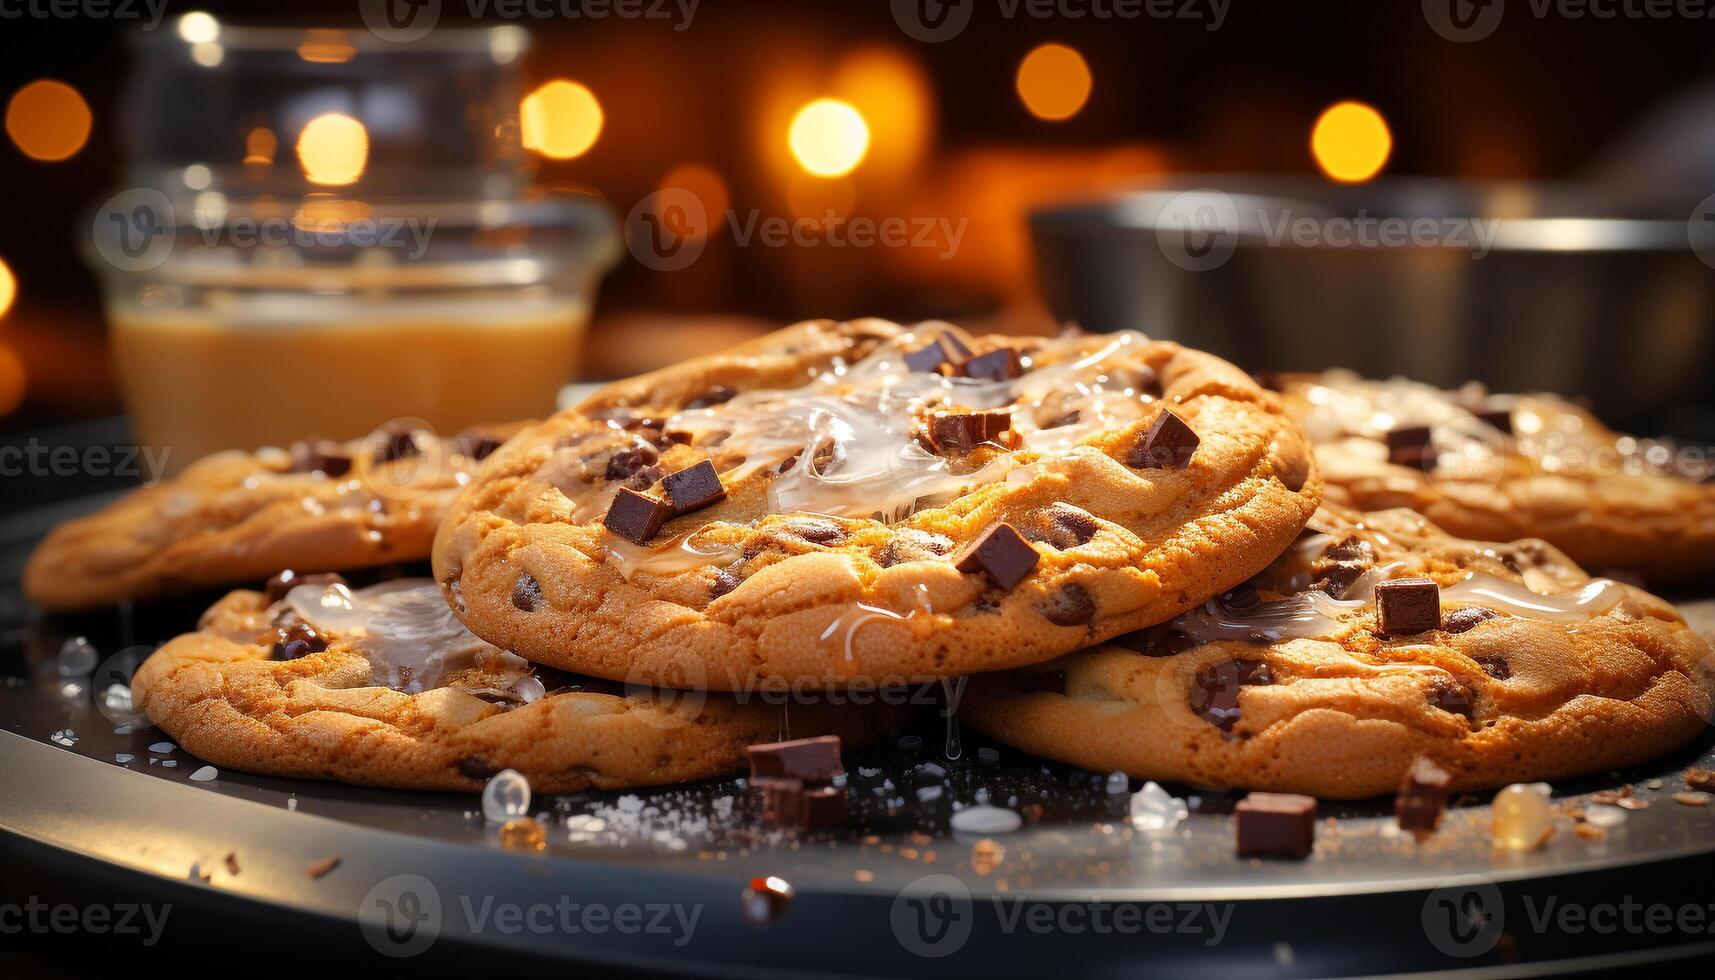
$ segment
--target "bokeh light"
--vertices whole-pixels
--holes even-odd
[[[255,127],[246,135],[244,164],[270,165],[273,161],[277,146],[277,140],[272,130],[265,127]]]
[[[589,88],[579,83],[558,78],[543,85],[525,97],[521,104],[521,123],[523,146],[551,159],[564,160],[584,155],[597,141],[604,125],[604,115],[600,103]]]
[[[24,154],[34,159],[47,162],[63,161],[78,152],[86,143],[92,127],[92,115],[88,104],[74,88],[61,82],[49,79],[39,79],[26,85],[13,95],[6,108],[5,127],[10,137]]]
[[[26,372],[23,362],[9,346],[0,343],[0,415],[8,414],[17,408],[22,401],[26,390]]]
[[[862,116],[871,131],[870,145],[863,162],[865,173],[874,177],[904,177],[914,173],[927,155],[934,130],[934,100],[932,84],[921,62],[915,57],[890,45],[861,48],[839,59],[829,80],[828,93],[851,104]]]
[[[1327,176],[1336,181],[1351,183],[1367,181],[1379,173],[1389,159],[1393,143],[1391,133],[1383,116],[1371,106],[1356,101],[1343,101],[1330,106],[1315,122],[1311,136],[1311,151],[1318,165]]]
[[[368,135],[362,123],[352,117],[338,113],[328,113],[313,118],[299,134],[296,144],[296,153],[306,178],[313,183],[334,186],[351,184],[361,176],[366,165],[368,152]]]
[[[869,147],[870,130],[862,114],[849,103],[837,99],[823,98],[811,102],[800,109],[789,124],[788,142],[794,157],[807,172],[819,177],[839,177],[849,173],[861,163]]]
[[[1047,43],[1039,46],[1028,53],[1019,65],[1016,78],[1017,92],[1027,109],[1038,118],[1054,121],[1067,119],[1079,112],[1088,101],[1094,83],[1088,64],[1079,52],[1063,44]]]
[[[176,25],[177,31],[181,39],[190,44],[212,43],[218,40],[221,28],[218,21],[209,13],[202,11],[192,11],[186,13],[179,18]]]
[[[16,280],[10,268],[4,260],[0,258],[0,317],[4,316],[10,309],[16,297]]]

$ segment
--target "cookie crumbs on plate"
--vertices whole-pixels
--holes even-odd
[[[336,855],[332,855],[310,865],[307,870],[310,877],[317,879],[324,877],[338,867],[342,859]]]
[[[1694,767],[1687,770],[1683,777],[1684,783],[1688,789],[1709,792],[1715,792],[1715,770]]]
[[[1676,802],[1689,807],[1708,807],[1712,796],[1706,792],[1692,791],[1675,793],[1672,797]]]
[[[229,875],[236,876],[240,873],[240,866],[235,852],[228,852],[224,859],[225,866]]]

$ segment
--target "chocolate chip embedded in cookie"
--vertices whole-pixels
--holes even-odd
[[[966,337],[943,323],[908,329],[876,321],[800,324],[737,349],[615,384],[513,439],[475,478],[437,539],[436,572],[475,633],[539,662],[612,678],[672,664],[699,664],[717,690],[788,683],[819,687],[943,677],[1038,662],[1169,618],[1249,578],[1294,540],[1321,492],[1300,433],[1277,403],[1237,369],[1205,354],[1129,332],[1034,341]],[[527,613],[510,599],[519,574],[531,574],[555,602]],[[650,431],[679,434],[639,449],[630,440]],[[715,384],[734,392],[720,401],[701,397]],[[1148,460],[1129,461],[1140,442]]]
[[[1054,689],[1042,686],[1043,669],[977,675],[961,703],[962,720],[1007,745],[1093,771],[1122,771],[1135,778],[1350,798],[1395,793],[1420,756],[1434,759],[1454,792],[1569,777],[1637,764],[1681,746],[1702,732],[1715,703],[1707,664],[1715,654],[1668,603],[1635,588],[1586,575],[1550,547],[1516,549],[1452,538],[1409,510],[1356,513],[1327,504],[1313,520],[1320,531],[1300,541],[1252,581],[1160,626],[1052,661]],[[1342,599],[1320,590],[1313,576],[1323,549],[1366,554],[1374,563]],[[1425,770],[1401,805],[1402,826],[1432,827],[1432,780]],[[1404,609],[1382,612],[1390,594],[1426,597]],[[1443,600],[1453,609],[1435,629],[1428,618]],[[1382,616],[1405,617],[1396,635],[1380,628]]]
[[[233,592],[208,611],[198,632],[174,638],[140,665],[132,684],[133,703],[184,750],[218,766],[250,772],[398,788],[477,791],[501,769],[516,769],[540,792],[558,793],[666,784],[725,775],[743,769],[746,745],[773,739],[780,723],[780,707],[756,699],[743,704],[729,696],[632,689],[540,668],[473,637],[449,612],[437,586],[426,580],[398,580],[359,590],[334,582],[321,591],[300,588],[273,603],[256,591]],[[900,707],[879,704],[863,711],[795,692],[790,710],[794,730],[828,734],[837,768],[839,740],[859,744],[904,717]],[[819,798],[808,800],[809,819],[829,820],[830,802]],[[796,757],[783,771],[808,772],[823,756]]]
[[[454,440],[437,439],[419,424],[384,427],[367,437],[342,443],[313,437],[287,447],[219,453],[194,462],[178,476],[133,492],[98,512],[57,526],[38,546],[24,572],[25,592],[34,603],[53,610],[77,610],[242,582],[255,583],[288,569],[301,573],[347,571],[426,559],[444,510],[487,452],[519,425],[488,426],[482,439],[467,433]]]

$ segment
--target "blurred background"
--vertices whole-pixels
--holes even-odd
[[[312,246],[266,283],[269,296],[296,296],[285,318],[376,320],[371,307],[303,313],[320,300],[425,288],[481,256],[512,255],[501,280],[477,279],[478,298],[515,310],[498,283],[587,330],[567,346],[516,344],[550,382],[626,375],[808,317],[947,318],[978,329],[1050,333],[1068,319],[1202,342],[1253,369],[1348,364],[1372,374],[1411,371],[1448,384],[1467,376],[1591,397],[1617,424],[1714,442],[1710,276],[1697,235],[1703,198],[1715,190],[1709,19],[1576,16],[1504,4],[1178,2],[1171,4],[715,0],[624,3],[300,0],[289,5],[119,0],[1,21],[0,97],[8,101],[0,170],[12,216],[0,229],[0,429],[16,432],[139,410],[164,432],[194,416],[255,414],[235,402],[253,389],[275,403],[332,402],[333,417],[281,412],[299,429],[373,425],[348,383],[315,367],[341,347],[302,343],[249,296],[262,272],[181,263],[117,272],[91,238],[147,212],[101,210],[120,191],[159,187],[185,214],[187,202],[292,218],[438,214],[462,249],[415,283],[357,261],[326,281],[294,275],[323,268]],[[1253,256],[1254,235],[1193,200],[1180,230],[1238,236],[1235,257],[1213,273],[1136,250],[1139,229],[1154,243],[1167,195],[1137,214],[1109,194],[1184,184],[1269,213],[1468,216],[1537,220],[1477,259],[1444,241],[1375,263],[1285,265]],[[432,355],[484,372],[452,327],[411,331],[359,353],[370,375],[433,376]],[[460,405],[384,384],[399,413],[449,420],[515,406]],[[436,18],[426,62],[398,60],[407,43],[377,38],[427,12]],[[344,92],[316,114],[285,106],[285,92]],[[422,317],[425,303],[389,300],[385,319]],[[233,338],[269,327],[284,344],[266,349]],[[212,314],[224,327],[188,339],[179,328]],[[382,130],[401,112],[422,124],[397,139]],[[215,443],[246,439],[243,427],[199,433]],[[515,410],[547,411],[535,390]],[[550,268],[519,272],[517,253]],[[245,38],[245,25],[290,29]]]

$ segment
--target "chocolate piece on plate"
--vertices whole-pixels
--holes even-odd
[[[824,736],[791,741],[752,745],[746,749],[753,779],[776,778],[788,778],[807,783],[826,783],[843,772],[840,753],[841,741],[838,736]]]
[[[801,796],[800,811],[801,826],[807,829],[843,828],[848,822],[848,807],[846,790],[842,787],[828,785],[804,789]]]
[[[1396,816],[1400,829],[1422,834],[1433,833],[1446,806],[1452,778],[1448,772],[1426,756],[1418,756],[1403,777],[1395,802]]]
[[[1512,435],[1514,431],[1512,417],[1512,411],[1508,409],[1479,409],[1472,411],[1476,418],[1492,426],[1505,435]]]
[[[1175,469],[1187,467],[1200,441],[1199,436],[1179,416],[1164,409],[1130,451],[1125,463],[1134,468],[1154,468]]]
[[[289,473],[307,473],[318,472],[330,477],[340,477],[350,471],[353,461],[350,455],[346,454],[342,445],[336,441],[313,439],[295,441],[289,449],[290,461]]]
[[[1311,797],[1302,795],[1253,792],[1237,803],[1234,809],[1237,853],[1241,856],[1256,856],[1304,858],[1313,850],[1317,801]]]
[[[1002,347],[968,359],[958,366],[958,372],[963,376],[974,379],[995,382],[1017,378],[1024,373],[1021,359],[1018,351],[1010,347]]]
[[[653,498],[626,488],[621,488],[603,519],[604,526],[611,532],[636,544],[646,544],[657,534],[669,515],[669,506]]]
[[[662,478],[662,485],[675,515],[680,515],[704,508],[724,500],[727,494],[712,463],[706,459],[691,467],[669,474]]]
[[[762,820],[765,825],[784,827],[802,826],[804,809],[804,786],[801,780],[782,778],[752,779],[751,785],[761,790],[763,799]]]
[[[926,433],[932,450],[941,454],[964,455],[983,443],[999,443],[1000,438],[1011,428],[1011,409],[1000,409],[968,413],[933,415],[928,419]]]
[[[1375,592],[1378,609],[1377,618],[1378,631],[1387,635],[1410,635],[1440,628],[1441,616],[1439,586],[1428,578],[1402,578],[1378,583]]]
[[[904,359],[908,368],[913,371],[919,372],[938,373],[943,366],[952,367],[970,355],[969,349],[951,333],[943,333],[918,349],[905,353]]]
[[[1039,561],[1040,555],[1016,528],[1004,522],[996,525],[954,559],[954,565],[960,572],[985,574],[1002,588],[1011,589],[1026,577]]]

